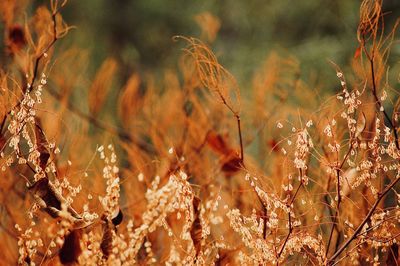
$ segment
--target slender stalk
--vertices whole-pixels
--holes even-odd
[[[332,264],[337,257],[347,248],[352,241],[358,237],[362,229],[367,222],[369,222],[373,214],[380,202],[385,196],[400,180],[400,176],[399,176],[389,184],[382,192],[378,193],[378,197],[374,204],[373,205],[364,219],[353,233],[353,235],[349,237],[349,238],[328,260],[327,264],[332,266]]]
[[[32,79],[28,86],[24,92],[25,93],[30,93],[33,89],[38,76],[39,66],[41,60],[46,54],[54,45],[59,38],[57,36],[57,24],[56,15],[59,13],[60,9],[55,9],[52,14],[53,30],[53,38],[47,47],[37,56],[35,60]],[[21,103],[22,99],[4,115],[1,125],[1,129],[2,131],[4,125],[7,118],[15,108],[17,108]]]
[[[267,209],[264,205],[263,203],[263,216],[264,214],[263,223],[264,221],[263,228],[263,239],[266,239],[267,237]]]
[[[288,218],[289,230],[287,235],[278,253],[278,259],[279,259],[282,253],[283,252],[286,245],[293,230],[291,219],[291,214],[289,211],[288,216]]]
[[[383,105],[379,99],[377,92],[376,79],[375,75],[374,56],[375,52],[375,48],[374,46],[370,54],[365,46],[366,39],[365,41],[365,37],[363,34],[362,39],[362,44],[364,52],[366,55],[370,64],[371,77],[372,85],[372,90],[374,98],[376,102],[378,108],[380,112],[382,107],[383,108]],[[399,137],[398,138],[397,128],[396,126],[390,118],[386,111],[386,110],[383,109],[382,113],[383,112],[384,116],[393,130],[393,132],[395,140],[395,144],[397,149],[400,150]]]
[[[291,234],[292,234],[293,228],[291,218],[291,212],[289,211],[288,215],[288,219],[289,229],[288,233],[286,236],[285,240],[280,249],[277,255],[277,256],[278,261],[289,239]],[[296,198],[301,186],[302,186],[302,182],[300,182],[299,185],[296,190],[295,193],[288,204],[288,207],[291,208],[291,206]],[[300,172],[301,174],[301,169]]]
[[[242,164],[244,163],[244,152],[242,136],[241,127],[241,122],[240,117],[237,113],[235,116],[237,120],[238,131],[240,146],[240,155],[242,156],[240,156]]]
[[[328,243],[326,250],[326,255],[328,254],[329,250],[329,249],[333,235],[333,230],[334,232],[335,227],[337,227],[338,217],[340,209],[341,200],[341,196],[340,192],[341,188],[340,183],[340,168],[338,168],[337,170],[336,168],[337,182],[337,206],[333,220],[333,222],[329,238]]]

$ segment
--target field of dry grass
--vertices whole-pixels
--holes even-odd
[[[112,57],[105,59],[92,80],[86,76],[88,56],[83,49],[62,45],[71,30],[80,30],[66,24],[62,16],[67,1],[52,0],[29,16],[24,12],[28,1],[0,1],[0,16],[4,29],[4,48],[0,70],[0,174],[0,265],[326,265],[400,265],[398,241],[400,237],[400,161],[399,116],[400,108],[398,59],[390,60],[391,48],[397,45],[396,36],[398,24],[385,26],[381,0],[363,0],[357,34],[358,46],[346,67],[332,61],[326,64],[337,78],[337,93],[328,94],[325,87],[315,88],[299,77],[301,62],[289,55],[271,52],[244,91],[226,68],[221,65],[210,47],[218,34],[219,20],[207,12],[196,18],[204,33],[199,37],[173,36],[177,49],[184,46],[175,68],[165,69],[161,79],[157,75],[134,72],[118,91],[112,90],[114,77],[119,70],[118,62]],[[16,19],[25,16],[24,24],[15,23]]]

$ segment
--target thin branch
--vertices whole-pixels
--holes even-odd
[[[237,113],[235,116],[237,120],[238,131],[240,146],[240,152],[241,158],[240,156],[242,164],[244,163],[244,152],[242,136],[241,128],[240,117]]]
[[[265,239],[266,241],[267,235],[267,223],[268,215],[267,217],[268,212],[267,214],[267,209],[262,202],[261,202],[263,206],[263,216],[264,214],[263,221],[263,239]]]
[[[56,17],[59,12],[60,12],[60,8],[64,5],[65,1],[61,6],[61,7],[55,10],[54,9],[52,13],[53,31],[53,38],[47,47],[36,57],[34,65],[33,74],[31,82],[28,83],[28,87],[26,89],[25,93],[30,93],[33,89],[38,76],[39,66],[41,60],[47,53],[54,45],[59,38],[58,39],[57,28],[57,22]],[[19,107],[22,101],[23,100],[19,100],[17,104],[13,107],[4,115],[1,127],[1,129],[3,129],[4,123],[7,118],[15,108]]]
[[[340,208],[341,198],[340,189],[341,191],[340,184],[340,171],[343,167],[345,163],[353,148],[353,140],[351,140],[350,148],[349,149],[343,159],[338,169],[336,169],[337,179],[337,197],[338,199],[337,206],[333,219],[332,223],[333,222],[328,242],[326,250],[326,257],[328,254],[330,245],[332,240],[334,228],[338,229],[338,217]],[[339,235],[337,239],[336,238],[336,243],[334,253],[337,250],[339,242]]]
[[[289,209],[288,216],[288,220],[289,230],[284,242],[281,247],[277,255],[277,259],[279,259],[291,235],[293,231],[293,228],[291,218],[291,212]],[[297,196],[301,186],[303,185],[302,181],[301,181],[298,186],[295,192],[295,193],[288,204],[286,205],[290,208]],[[302,176],[302,173],[300,169],[300,173]]]
[[[290,210],[288,214],[288,219],[289,229],[288,233],[278,253],[278,259],[279,259],[282,253],[283,252],[286,245],[293,230],[291,219],[291,215]]]
[[[394,124],[384,108],[383,104],[381,102],[378,97],[377,92],[375,77],[374,64],[374,60],[373,56],[370,58],[369,59],[370,64],[372,79],[372,89],[373,95],[375,99],[377,106],[379,109],[379,111],[382,111],[391,128],[392,128],[395,140],[395,143],[397,150],[400,150],[399,137],[398,138],[397,128],[395,124]]]
[[[327,264],[331,265],[334,261],[349,245],[353,240],[357,238],[366,223],[369,222],[374,212],[378,206],[380,202],[385,196],[400,180],[400,176],[399,176],[389,184],[382,192],[378,193],[378,197],[366,216],[354,232],[352,236],[350,236],[348,240],[342,245],[336,253],[329,258]]]
[[[337,228],[338,217],[340,208],[341,200],[341,195],[340,190],[341,192],[340,181],[340,168],[338,168],[336,169],[337,181],[337,205],[335,213],[333,219],[332,227],[331,229],[329,238],[326,250],[326,255],[328,255],[329,249],[333,235],[333,233],[336,226]]]

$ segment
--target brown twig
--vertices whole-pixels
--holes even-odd
[[[38,76],[39,66],[41,60],[54,45],[59,38],[58,39],[57,26],[57,22],[56,17],[57,15],[60,11],[60,9],[65,3],[65,1],[61,6],[60,8],[51,7],[54,8],[54,9],[52,13],[53,31],[53,38],[51,41],[41,53],[37,56],[36,57],[34,65],[33,74],[31,82],[28,83],[28,87],[26,89],[25,93],[30,93],[33,89],[33,88]],[[7,118],[15,108],[16,108],[21,104],[22,100],[23,99],[20,99],[17,104],[10,109],[4,116],[2,122],[1,129],[3,129],[3,127]]]
[[[282,245],[277,255],[277,256],[278,261],[280,257],[289,239],[289,238],[293,231],[293,228],[291,218],[291,211],[289,210],[288,216],[288,220],[289,228],[288,233],[286,236],[285,240]],[[291,208],[291,206],[293,203],[303,183],[301,181],[298,186],[295,192],[295,193],[288,204],[287,203],[288,208]],[[302,173],[301,169],[300,172],[301,173]]]
[[[376,83],[375,79],[374,62],[373,55],[369,60],[372,78],[372,89],[373,95],[375,99],[378,108],[384,115],[384,116],[388,122],[393,131],[394,136],[395,140],[395,143],[397,150],[400,150],[399,137],[398,138],[397,128],[395,124],[392,121],[383,106],[383,105],[379,99],[377,93]]]
[[[240,152],[241,158],[240,156],[242,164],[244,163],[244,150],[242,136],[241,128],[241,124],[240,121],[241,123],[240,116],[237,114],[235,114],[235,116],[237,120],[238,131],[240,146]]]
[[[382,112],[387,121],[388,121],[389,125],[393,131],[395,144],[397,151],[400,151],[399,139],[396,126],[390,118],[385,109],[382,103],[379,99],[377,92],[376,78],[374,62],[374,58],[377,47],[375,40],[377,32],[377,24],[371,23],[371,30],[374,30],[373,34],[373,41],[371,53],[367,51],[366,44],[366,39],[365,39],[367,32],[363,31],[361,33],[361,38],[359,38],[362,47],[364,52],[368,59],[371,73],[372,92],[378,112]],[[349,246],[351,242],[357,238],[362,230],[365,224],[369,222],[380,202],[386,195],[400,180],[400,176],[397,176],[384,190],[378,193],[378,197],[373,205],[364,219],[353,233],[348,239],[327,261],[327,265],[332,265],[337,257]]]
[[[340,186],[340,172],[342,169],[345,163],[353,148],[353,140],[351,140],[351,141],[350,147],[343,159],[339,167],[339,168],[336,169],[337,183],[337,195],[338,201],[337,206],[332,222],[332,226],[329,237],[326,249],[326,255],[328,255],[329,249],[333,235],[333,232],[336,227],[337,229],[337,225],[340,205],[341,201]]]
[[[399,176],[389,184],[382,192],[378,193],[378,197],[366,216],[354,232],[352,236],[350,236],[348,240],[329,258],[327,264],[331,265],[334,261],[349,245],[354,239],[356,239],[366,223],[370,220],[375,210],[378,206],[380,202],[385,196],[400,180],[400,176]]]
[[[293,230],[291,219],[291,212],[289,211],[288,215],[288,219],[289,229],[288,234],[287,234],[285,239],[278,253],[278,259],[279,259],[282,253],[283,252],[286,245]]]

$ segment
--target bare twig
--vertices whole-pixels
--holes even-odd
[[[33,74],[31,82],[28,82],[28,86],[26,89],[25,93],[30,93],[33,89],[38,76],[39,66],[40,62],[42,58],[46,57],[47,53],[54,45],[59,38],[58,36],[57,29],[57,22],[56,17],[59,12],[61,7],[63,7],[66,1],[65,1],[61,4],[60,8],[57,8],[56,6],[52,6],[53,10],[52,14],[53,30],[53,38],[50,42],[40,54],[36,57],[34,65]],[[10,109],[4,116],[2,122],[1,129],[3,129],[4,124],[7,118],[11,113],[14,109],[21,105],[22,99],[20,99],[17,104]]]
[[[284,242],[283,243],[277,255],[277,259],[279,259],[283,251],[293,231],[293,227],[291,217],[291,211],[289,211],[288,214],[288,221],[289,229]],[[303,183],[301,181],[298,186],[295,192],[295,193],[288,204],[287,203],[288,208],[291,208],[291,206],[296,198],[301,187]],[[301,174],[301,171],[300,172]]]
[[[388,122],[393,131],[394,136],[395,140],[395,144],[398,151],[400,149],[399,139],[397,131],[398,130],[396,126],[393,122],[392,120],[387,113],[378,97],[377,92],[375,77],[374,63],[374,59],[372,55],[371,57],[368,57],[369,59],[370,66],[372,78],[372,90],[374,98],[375,99],[378,110],[381,111]]]
[[[289,210],[288,217],[288,221],[289,227],[288,234],[287,234],[285,239],[278,253],[278,259],[279,259],[282,253],[283,252],[286,245],[293,230],[291,218],[291,213]]]
[[[386,195],[400,180],[400,176],[399,176],[389,184],[382,192],[378,193],[378,197],[366,216],[354,232],[352,236],[350,236],[346,242],[336,251],[336,253],[331,256],[328,260],[327,265],[331,265],[334,261],[349,245],[353,240],[357,238],[366,223],[369,222],[373,214],[378,206],[380,202]]]

